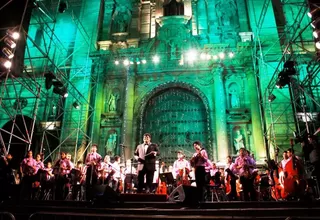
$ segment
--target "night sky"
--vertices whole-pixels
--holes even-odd
[[[5,28],[18,26],[21,22],[24,9],[27,2],[27,0],[13,0],[10,2],[10,0],[1,0],[0,3],[0,7],[1,8],[0,14],[0,27],[1,29]],[[3,8],[4,5],[8,3],[9,1],[10,3]],[[28,12],[30,11],[31,7],[28,7]],[[33,0],[29,0],[29,1],[31,4]],[[26,13],[29,14],[31,13]]]

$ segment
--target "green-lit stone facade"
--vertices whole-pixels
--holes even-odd
[[[8,79],[2,87],[3,96],[0,122],[2,127],[18,114],[35,120],[33,139],[22,135],[22,139],[29,139],[26,144],[37,151],[45,149],[46,159],[54,159],[60,150],[70,152],[80,161],[90,143],[98,143],[100,154],[119,154],[130,159],[135,146],[141,142],[143,133],[151,133],[153,141],[159,144],[164,161],[173,162],[176,150],[184,150],[189,157],[193,152],[192,142],[199,139],[208,150],[211,159],[223,163],[227,155],[235,155],[238,147],[245,146],[261,162],[269,156],[273,157],[275,146],[283,150],[290,147],[290,140],[297,128],[288,87],[281,89],[272,86],[278,65],[282,68],[283,62],[282,55],[288,42],[310,21],[305,14],[308,8],[304,1],[287,1],[284,5],[280,1],[240,0],[203,0],[167,1],[153,0],[149,1],[107,0],[85,0],[69,1],[68,7],[64,13],[56,12],[58,2],[43,0],[33,11],[28,31],[23,70],[19,80]],[[307,64],[315,55],[311,28],[306,28],[300,35],[298,43],[291,46],[294,55],[285,59],[297,59],[298,78],[302,81],[307,73]],[[46,90],[44,73],[52,71],[68,90],[69,96],[65,99],[54,93],[52,88]],[[26,106],[17,110],[11,110],[16,98],[28,100]],[[307,112],[316,112],[318,108],[307,95]],[[319,97],[319,91],[311,86],[308,91],[314,100]],[[269,92],[277,96],[273,103],[268,101]],[[7,147],[11,141],[9,136],[4,138]],[[79,104],[79,109],[75,108],[74,103]],[[22,140],[12,139],[21,144]],[[311,84],[318,85],[315,79]],[[26,72],[33,76],[27,78]],[[300,47],[303,41],[304,49]],[[5,130],[11,130],[9,125]]]

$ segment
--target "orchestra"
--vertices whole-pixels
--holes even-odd
[[[188,157],[182,150],[176,151],[177,157],[172,166],[159,158],[160,152],[158,145],[151,142],[151,134],[144,134],[143,143],[137,146],[133,158],[122,161],[120,156],[105,155],[104,160],[97,151],[97,145],[93,144],[83,163],[79,160],[73,165],[71,153],[60,152],[60,156],[56,161],[44,163],[42,154],[37,154],[34,160],[32,151],[28,151],[26,156],[20,164],[20,172],[12,172],[13,183],[21,185],[20,197],[24,199],[87,200],[93,200],[92,189],[94,185],[107,185],[117,193],[143,193],[166,194],[170,195],[174,188],[181,185],[196,186],[199,201],[206,201],[212,194],[212,187],[223,191],[229,201],[286,200],[299,199],[310,192],[319,198],[319,187],[317,182],[310,184],[310,179],[307,179],[303,160],[295,155],[292,147],[282,152],[282,159],[278,162],[278,152],[276,152],[275,160],[267,161],[266,167],[262,170],[258,170],[253,154],[244,148],[240,148],[237,157],[227,156],[225,163],[222,165],[210,160],[206,150],[198,140],[193,143],[194,153]],[[12,156],[2,152],[0,159],[1,167],[1,177],[3,180],[3,167],[9,166]],[[167,183],[165,178],[160,180],[160,174],[171,174],[174,182]]]

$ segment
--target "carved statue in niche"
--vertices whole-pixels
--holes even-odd
[[[230,107],[233,108],[240,108],[240,91],[239,86],[235,83],[231,83],[229,86],[228,90]]]
[[[114,130],[109,130],[108,133],[105,149],[105,153],[106,155],[110,155],[110,156],[115,154],[116,153],[117,145],[117,132]]]
[[[170,59],[172,60],[176,59],[177,46],[175,42],[172,40],[170,40],[168,44],[170,48]]]
[[[233,139],[234,147],[236,152],[234,153],[238,153],[240,148],[245,148],[245,144],[244,137],[242,134],[241,127],[237,126],[233,129]]]
[[[123,33],[128,32],[129,25],[131,21],[132,13],[132,7],[130,3],[130,1],[124,0],[116,0],[116,7],[113,14],[112,19],[112,32],[115,33]]]
[[[239,26],[239,17],[237,12],[237,8],[236,1],[234,0],[217,0],[216,3],[215,7],[217,16],[218,18],[218,25],[224,29],[223,31],[225,31],[225,29],[229,30],[233,30],[238,28]]]
[[[108,111],[111,112],[117,112],[118,108],[118,103],[120,98],[119,91],[115,89],[110,93],[108,100]]]

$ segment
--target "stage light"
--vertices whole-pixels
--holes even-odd
[[[319,17],[311,23],[311,25],[313,28],[317,28],[318,24],[320,20],[320,17]]]
[[[75,109],[79,109],[80,107],[80,106],[76,101],[75,103],[74,101],[73,106]]]
[[[9,36],[13,39],[16,40],[20,38],[20,36],[19,32],[8,30],[6,31],[8,32],[6,32],[8,36]]]
[[[12,65],[12,62],[9,60],[5,60],[7,59],[0,58],[0,62],[6,69],[10,69]]]
[[[143,58],[141,62],[143,63],[141,64],[146,64],[148,62],[144,59]]]
[[[219,57],[220,59],[224,59],[225,57],[225,53],[221,52],[220,54],[219,52]]]
[[[124,65],[127,66],[130,64],[129,60],[127,59],[126,58],[123,62]]]
[[[67,3],[63,1],[61,1],[59,5],[58,11],[61,13],[64,13],[67,8]]]
[[[211,55],[209,54],[206,55],[206,60],[210,60],[211,59]]]
[[[45,88],[48,90],[52,87],[53,83],[53,79],[56,79],[55,75],[51,72],[48,72],[44,74],[45,80]]]
[[[228,54],[229,58],[233,58],[234,57],[234,53],[233,52],[229,52]]]
[[[152,57],[152,61],[155,63],[159,63],[160,59],[159,56],[155,55]]]
[[[6,47],[5,46],[2,50],[3,54],[9,59],[12,59],[14,56],[13,52],[9,49]]]
[[[139,60],[138,59],[136,63],[137,63],[138,66],[141,62]]]
[[[218,56],[216,55],[214,55],[213,58],[214,60],[218,60]]]
[[[320,8],[316,8],[311,11],[307,13],[308,17],[312,18],[315,13],[316,15],[317,11],[318,13]]]
[[[206,59],[206,53],[201,53],[200,56],[201,59],[204,60]]]
[[[12,49],[16,47],[16,43],[12,40],[10,38],[6,37],[4,40],[5,43]]]
[[[192,49],[188,51],[186,55],[186,60],[190,62],[192,62],[196,60],[197,60],[197,58],[198,54],[196,50]]]
[[[314,32],[313,30],[313,35],[315,38],[319,38],[320,32],[320,30],[315,30]]]
[[[280,89],[281,89],[285,86],[290,83],[290,78],[288,73],[284,71],[281,71],[278,76],[277,82],[276,83],[276,87]]]
[[[68,93],[66,88],[64,87],[60,88],[56,87],[54,87],[53,92],[56,94],[60,95],[65,98],[68,97]]]
[[[317,41],[315,45],[316,47],[316,48],[320,50],[320,41],[319,41],[318,42]]]
[[[268,101],[271,102],[275,100],[276,98],[276,96],[272,94],[268,96]]]
[[[119,65],[119,61],[117,59],[115,62],[115,65]]]

